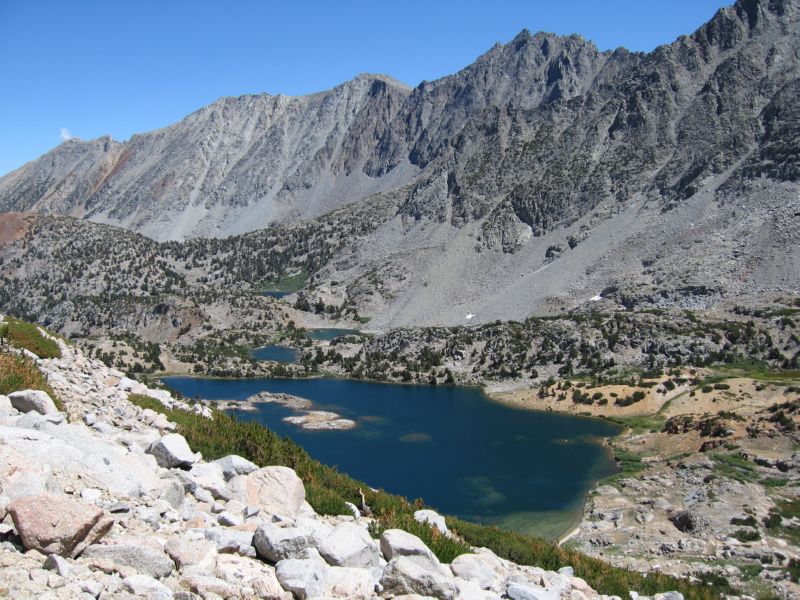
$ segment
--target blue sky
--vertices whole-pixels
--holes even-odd
[[[327,89],[362,72],[386,73],[412,86],[460,70],[497,42],[507,42],[523,29],[582,34],[603,49],[621,46],[644,52],[697,28],[730,0],[569,0],[419,1],[392,2],[341,0],[295,2],[175,0],[89,1],[0,0],[0,176],[58,145],[62,134],[88,139],[108,134],[121,141],[136,133],[168,125],[221,96],[263,92],[297,95]]]

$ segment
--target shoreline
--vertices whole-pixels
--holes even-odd
[[[581,529],[581,525],[580,523],[572,529],[567,532],[566,534],[561,536],[556,542],[557,546],[561,546],[577,535]]]
[[[644,410],[623,412],[625,407],[618,409],[613,408],[614,404],[608,404],[608,409],[593,413],[587,410],[564,410],[560,404],[571,407],[576,405],[566,399],[554,405],[551,401],[538,400],[535,395],[537,388],[532,385],[511,390],[501,390],[491,391],[484,388],[485,395],[495,402],[514,408],[532,411],[551,412],[579,417],[593,418],[616,422],[629,418],[648,417],[657,414],[666,407],[672,400],[681,395],[688,392],[688,389],[677,388],[671,393],[665,395],[660,400],[657,410]],[[531,397],[526,399],[515,398],[510,395],[530,392]]]
[[[600,420],[615,424],[621,429],[613,436],[601,437],[599,443],[603,450],[615,464],[617,470],[614,474],[594,480],[586,489],[580,504],[580,510],[576,512],[576,518],[573,525],[553,541],[557,546],[561,546],[578,535],[581,531],[585,518],[585,513],[590,494],[600,486],[617,475],[620,471],[619,464],[610,440],[620,438],[628,434],[631,430],[629,426],[609,415],[580,414],[572,411],[555,409],[549,406],[545,407],[532,405],[528,402],[522,400],[509,398],[507,394],[528,391],[535,394],[535,388],[531,387],[513,389],[512,390],[492,391],[482,388],[484,395],[491,401],[512,408],[534,412],[556,413],[569,416]],[[620,415],[618,419],[624,419],[625,416]]]
[[[574,412],[566,410],[556,409],[549,406],[542,407],[538,406],[532,406],[522,401],[510,399],[501,395],[509,392],[489,392],[483,386],[479,386],[484,396],[492,402],[511,408],[532,412],[551,413],[578,418],[590,419],[613,423],[621,428],[621,431],[615,435],[607,437],[602,437],[604,446],[608,445],[606,440],[618,437],[625,434],[629,429],[623,420],[630,417],[643,417],[652,416],[658,413],[643,413],[635,415],[619,415],[591,414],[587,412]],[[532,390],[535,388],[524,388]],[[517,392],[526,390],[516,390]]]

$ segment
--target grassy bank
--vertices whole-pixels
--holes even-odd
[[[31,389],[45,391],[53,400],[58,410],[63,411],[65,407],[48,383],[44,375],[39,369],[34,360],[25,356],[0,351],[0,394],[7,395],[16,391]],[[8,317],[0,326],[0,349],[10,346],[19,349],[25,349],[42,358],[58,358],[62,355],[57,344],[50,339],[43,336],[35,325]]]
[[[712,600],[720,595],[711,587],[655,573],[644,575],[616,567],[545,540],[448,517],[449,526],[464,540],[453,540],[414,520],[412,512],[424,506],[421,500],[410,502],[404,498],[381,491],[374,491],[367,485],[313,459],[297,444],[276,434],[258,423],[241,421],[218,411],[209,419],[181,411],[167,410],[157,401],[148,397],[131,395],[131,400],[139,406],[159,411],[178,424],[178,430],[187,440],[194,450],[202,452],[208,460],[231,454],[238,454],[260,465],[283,465],[293,468],[304,481],[309,502],[319,514],[350,514],[345,502],[361,505],[361,491],[376,520],[372,530],[373,535],[387,528],[400,528],[418,535],[443,562],[451,562],[454,557],[470,551],[470,546],[488,547],[500,556],[518,563],[555,569],[568,565],[575,567],[575,573],[600,592],[627,597],[630,589],[646,595],[671,590],[681,591],[688,600]]]
[[[7,395],[16,391],[31,389],[45,391],[53,400],[58,410],[63,411],[64,407],[61,401],[47,382],[44,376],[32,360],[22,356],[0,353],[0,394]]]
[[[37,326],[33,324],[10,317],[6,317],[5,321],[0,326],[0,345],[9,344],[15,348],[28,350],[41,358],[61,358],[61,353],[59,347],[54,341],[41,335]]]
[[[302,270],[293,274],[283,274],[280,278],[273,280],[265,281],[262,287],[264,292],[272,291],[287,292],[295,292],[304,288],[308,281],[308,273]]]

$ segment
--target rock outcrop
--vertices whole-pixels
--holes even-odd
[[[46,392],[38,390],[23,390],[9,394],[10,405],[15,409],[23,413],[33,411],[44,415],[57,413],[58,411],[53,401]]]
[[[183,436],[173,433],[162,437],[151,444],[147,449],[147,453],[155,456],[156,460],[161,467],[169,468],[176,467],[189,467],[199,459],[192,452]]]
[[[104,517],[104,511],[97,507],[63,496],[51,494],[22,497],[8,506],[8,512],[25,548],[29,550],[33,549],[44,554],[56,554],[62,556],[72,556],[80,554],[84,548],[99,541],[112,527],[114,520]]]
[[[302,482],[293,470],[286,467],[276,466],[262,468],[242,477],[244,496],[235,496],[246,505],[255,507],[267,514],[276,514],[293,518],[297,516],[305,500],[305,490]]]

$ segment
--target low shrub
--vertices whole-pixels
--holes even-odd
[[[740,529],[733,533],[732,537],[743,543],[756,541],[762,538],[758,531],[754,530],[750,530]]]
[[[759,478],[759,474],[755,465],[740,455],[719,453],[713,453],[711,456],[715,463],[714,468],[716,474],[736,480],[743,483],[755,481]]]
[[[534,565],[551,571],[567,565],[574,567],[575,575],[582,578],[601,593],[628,598],[630,590],[649,596],[668,590],[680,591],[685,598],[694,600],[719,598],[717,589],[696,584],[652,571],[646,575],[612,566],[599,559],[584,555],[577,551],[519,533],[480,525],[454,518],[447,518],[448,526],[472,546],[491,548],[498,556],[523,565]]]
[[[615,401],[615,405],[622,407],[629,406],[638,402],[642,401],[646,396],[645,392],[638,390],[629,395],[623,398],[617,398]]]
[[[36,325],[10,317],[6,317],[5,323],[0,326],[0,340],[5,339],[14,347],[28,350],[41,358],[61,358],[61,353],[57,344],[52,340],[43,336]]]
[[[41,390],[49,394],[60,411],[64,410],[63,404],[48,383],[45,377],[36,364],[28,358],[16,355],[1,353],[0,358],[0,394],[7,395],[13,392],[28,389]]]

